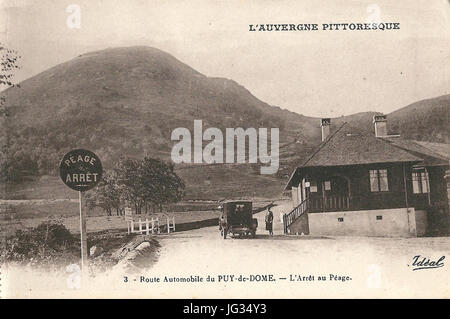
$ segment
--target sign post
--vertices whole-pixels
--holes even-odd
[[[86,273],[88,262],[87,238],[86,229],[86,214],[82,207],[82,192],[92,189],[100,181],[103,171],[101,162],[97,155],[90,151],[82,149],[76,149],[65,154],[60,164],[60,177],[65,184],[72,189],[78,191],[79,195],[80,228],[81,246],[81,268],[82,274]]]
[[[79,202],[80,222],[80,226],[81,248],[81,265],[82,271],[87,268],[88,253],[87,252],[87,244],[86,223],[86,215],[82,208],[82,193],[83,192],[79,191]]]
[[[127,223],[127,228],[128,234],[131,234],[133,230],[132,227],[133,217],[131,208],[127,207],[125,207],[125,220]]]

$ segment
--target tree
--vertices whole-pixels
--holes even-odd
[[[0,70],[1,68],[0,77],[0,89],[12,87],[20,85],[14,83],[14,79],[15,71],[20,68],[19,63],[20,57],[17,51],[7,48],[0,42]],[[8,114],[5,104],[5,98],[3,94],[0,97],[0,106],[1,104],[0,113],[1,116],[7,116]]]
[[[114,171],[105,171],[102,176],[102,178],[94,189],[87,193],[85,198],[87,206],[91,209],[95,207],[99,207],[106,211],[107,215],[111,217],[113,210],[115,210],[117,215],[121,215],[123,211],[122,198],[118,187],[116,183],[116,177]]]
[[[9,159],[11,148],[11,143],[6,125],[6,118],[8,115],[8,111],[5,97],[2,92],[0,95],[0,122],[3,131],[0,131],[0,182],[7,182],[11,180],[19,178],[20,174],[20,168],[14,166],[16,162]],[[17,86],[13,80],[15,71],[20,68],[19,63],[20,56],[18,55],[17,51],[6,48],[3,44],[0,43],[0,90],[6,88]]]
[[[128,158],[121,158],[111,172],[105,172],[97,187],[87,193],[86,200],[89,208],[100,207],[106,211],[109,216],[115,208],[117,214],[121,214],[125,205],[130,205],[134,206],[135,212],[140,215],[144,208],[146,213],[149,206],[157,206],[161,209],[162,205],[179,201],[184,195],[185,184],[182,180],[174,171],[174,166],[161,160],[146,157],[142,160],[136,160]]]
[[[163,204],[173,203],[179,201],[184,195],[185,185],[183,181],[174,171],[174,167],[171,163],[167,163],[161,160],[146,157],[141,161],[140,176],[142,185],[143,197],[145,203],[149,203],[157,205],[161,208]]]
[[[142,181],[140,177],[141,163],[137,160],[127,158],[125,159],[120,159],[114,170],[116,178],[117,189],[124,201],[134,205],[135,211],[139,215],[144,204],[143,193],[144,193],[143,188]]]

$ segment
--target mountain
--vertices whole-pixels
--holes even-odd
[[[388,122],[392,130],[399,133],[406,138],[422,141],[450,143],[450,95],[444,95],[435,98],[418,101],[391,113],[388,117]]]
[[[175,128],[184,127],[193,131],[193,120],[203,119],[203,128],[216,127],[224,132],[226,127],[280,127],[280,168],[277,176],[261,176],[257,165],[176,165],[177,172],[186,180],[188,197],[193,198],[219,198],[241,196],[248,194],[255,196],[275,196],[280,193],[293,167],[299,164],[320,140],[319,119],[305,116],[263,103],[240,84],[228,79],[207,77],[163,51],[149,47],[129,47],[108,49],[84,54],[47,70],[21,83],[19,88],[10,88],[4,92],[9,114],[8,120],[2,123],[7,159],[3,161],[3,171],[13,180],[20,180],[27,176],[57,175],[60,158],[69,150],[75,148],[87,148],[98,154],[106,168],[111,167],[119,157],[124,156],[139,158],[145,155],[170,160],[170,151],[175,142],[170,140],[171,133]],[[416,139],[439,142],[448,141],[448,115],[448,96],[413,104],[387,116],[401,132]],[[364,112],[331,120],[334,127],[345,121],[349,121],[355,126],[373,131],[372,116],[377,112]],[[421,122],[420,130],[415,130],[411,123]],[[431,125],[435,120],[438,125]]]
[[[47,70],[21,83],[19,88],[8,89],[5,93],[10,118],[3,125],[8,137],[8,176],[19,179],[26,175],[56,175],[60,157],[71,148],[86,148],[95,151],[100,157],[106,168],[111,167],[120,156],[141,157],[147,155],[169,160],[172,145],[171,132],[177,127],[186,127],[192,131],[194,119],[203,119],[203,128],[218,127],[224,132],[226,127],[280,127],[280,144],[292,149],[299,148],[291,142],[298,139],[308,140],[301,132],[301,122],[308,126],[309,118],[268,105],[255,97],[247,90],[232,80],[206,77],[163,51],[148,47],[130,47],[109,49],[85,54]],[[262,177],[254,165],[239,165],[240,169],[206,168],[202,166],[178,167],[180,174],[187,179],[188,193],[193,197],[202,197],[207,189],[214,193],[216,183],[222,179],[255,181],[249,185],[261,183],[267,190],[268,181],[276,185],[277,193],[282,187],[283,181],[276,177]],[[235,185],[236,194],[245,188]],[[200,187],[199,180],[204,180],[207,187]],[[189,171],[197,170],[197,174],[191,175]],[[219,189],[225,187],[218,182]]]

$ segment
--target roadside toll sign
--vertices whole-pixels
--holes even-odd
[[[76,149],[65,154],[60,164],[60,177],[65,184],[72,189],[83,192],[91,189],[97,185],[101,178],[103,169],[99,157],[91,151],[82,149]]]

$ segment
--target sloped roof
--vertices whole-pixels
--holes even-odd
[[[406,148],[406,141],[401,147],[389,139],[376,137],[372,134],[360,130],[351,126],[345,121],[336,131],[332,133],[321,143],[317,149],[301,166],[297,167],[292,174],[285,188],[290,189],[294,177],[298,174],[301,169],[311,167],[324,167],[371,164],[378,163],[402,163],[407,162],[418,163],[424,161],[425,155],[416,148],[412,152],[413,146]]]
[[[424,160],[420,163],[425,166],[445,166],[449,165],[449,159],[438,153],[426,147],[419,144],[412,140],[408,140],[400,137],[386,137],[385,140],[393,145],[409,152],[414,155],[419,157]]]
[[[376,137],[372,134],[359,130],[351,126],[347,123],[343,123],[336,131],[329,135],[327,139],[321,143],[319,147],[300,167],[335,166],[339,166],[365,164],[399,162],[415,162],[422,161],[422,158],[416,156],[405,150],[395,146],[391,143]]]

